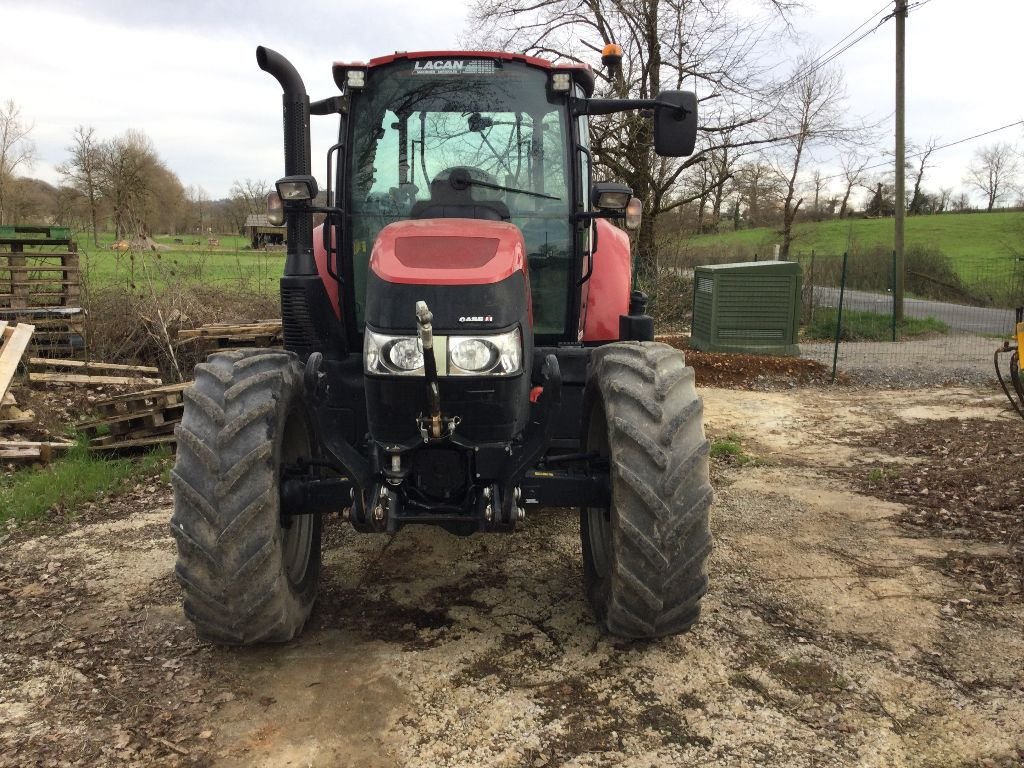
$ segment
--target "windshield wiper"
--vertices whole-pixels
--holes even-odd
[[[468,178],[468,184],[502,191],[527,195],[551,200],[560,201],[561,198],[543,193],[536,192],[529,190],[508,187],[474,179]]]

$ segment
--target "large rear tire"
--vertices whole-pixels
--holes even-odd
[[[700,600],[709,587],[705,564],[712,547],[708,518],[713,497],[708,466],[709,444],[703,432],[703,405],[695,390],[693,369],[686,367],[682,353],[664,344],[623,342],[595,349],[584,404],[583,448],[608,458],[611,483],[611,508],[585,508],[580,511],[586,592],[601,626],[611,634],[626,638],[652,638],[687,631],[699,618]]]
[[[316,515],[295,516],[289,528],[282,525],[279,494],[281,467],[302,458],[315,458],[315,440],[303,399],[301,367],[292,353],[268,350],[235,350],[214,355],[196,368],[194,385],[186,391],[182,423],[177,429],[177,460],[171,477],[176,501],[170,527],[179,547],[175,571],[184,593],[184,610],[201,637],[220,644],[233,645],[289,641],[301,631],[315,602],[321,559],[321,522]]]

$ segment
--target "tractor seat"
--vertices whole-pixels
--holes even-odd
[[[499,221],[509,221],[511,217],[508,207],[504,202],[496,200],[476,200],[471,195],[471,182],[467,184],[465,180],[469,178],[468,169],[456,168],[438,175],[430,184],[430,199],[415,202],[409,215],[414,219],[445,218],[466,218]]]

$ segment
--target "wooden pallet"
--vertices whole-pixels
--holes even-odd
[[[129,434],[145,433],[162,434],[173,431],[173,427],[181,420],[184,404],[180,403],[175,405],[156,407],[152,410],[131,412],[78,424],[77,428],[89,437],[92,444],[105,444]]]
[[[211,324],[194,329],[185,329],[178,332],[177,341],[179,345],[193,344],[204,350],[211,351],[241,347],[274,347],[283,345],[283,334],[281,319],[274,319],[241,324]]]
[[[76,307],[29,307],[17,309],[0,307],[0,320],[5,320],[9,322],[28,323],[36,328],[29,349],[34,355],[67,357],[75,355],[83,355],[85,351],[85,311]]]
[[[79,256],[71,243],[68,252],[32,252],[14,251],[10,253],[0,253],[0,307],[14,309],[66,306],[76,306],[80,303],[81,279]]]
[[[103,417],[101,420],[133,413],[142,413],[165,408],[182,403],[184,390],[191,386],[191,382],[168,385],[134,393],[112,396],[96,403],[95,407]]]
[[[92,451],[127,451],[175,444],[174,429],[181,420],[184,408],[183,393],[191,382],[161,387],[141,392],[110,397],[95,404],[101,418],[76,425],[89,437],[89,446]]]

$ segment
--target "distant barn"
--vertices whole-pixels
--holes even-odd
[[[244,227],[245,233],[253,249],[260,249],[270,246],[277,246],[284,245],[286,241],[286,226],[274,226],[269,223],[267,215],[263,214],[251,214],[246,217]]]

